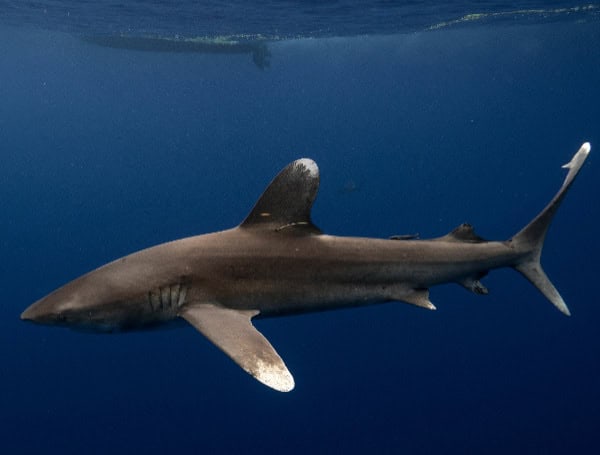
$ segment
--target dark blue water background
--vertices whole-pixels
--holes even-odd
[[[298,2],[279,2],[283,23],[255,13],[264,5],[259,2],[244,15],[239,4],[231,21],[197,21],[159,1],[153,14],[144,14],[143,2],[123,2],[129,17],[100,2],[5,2],[0,30],[0,242],[2,257],[0,268],[0,452],[8,453],[597,453],[600,418],[600,305],[597,294],[600,211],[597,155],[600,145],[600,30],[596,9],[558,14],[501,15],[425,30],[472,12],[508,11],[487,3],[477,10],[468,2],[458,7],[413,4],[392,27],[395,3],[369,17],[369,8],[330,2],[306,21]],[[26,306],[67,281],[114,258],[168,240],[231,227],[241,221],[274,174],[292,159],[308,155],[320,164],[322,183],[313,218],[326,233],[382,237],[419,231],[422,237],[440,236],[466,220],[485,238],[506,239],[523,226],[549,199],[564,178],[562,166],[585,140],[592,142],[592,154],[551,228],[542,260],[574,315],[569,319],[558,312],[519,275],[511,270],[496,271],[484,280],[492,294],[478,297],[453,284],[432,289],[431,296],[439,311],[431,312],[397,303],[343,311],[258,321],[256,325],[272,341],[296,378],[297,389],[288,394],[276,393],[253,380],[192,328],[114,335],[94,335],[21,323],[18,316]],[[101,47],[79,40],[86,30],[96,33],[215,35],[223,34],[299,38],[270,41],[271,67],[260,71],[248,56],[140,52]],[[317,33],[301,24],[329,23]],[[214,1],[214,17],[227,5]],[[523,8],[540,8],[539,2],[523,2]],[[77,4],[79,17],[64,13]]]

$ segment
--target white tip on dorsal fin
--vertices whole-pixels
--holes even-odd
[[[311,178],[318,178],[319,176],[319,170],[317,165],[316,162],[311,159],[307,158],[302,158],[295,161],[296,164],[304,167],[309,173]]]
[[[306,158],[302,158],[289,164],[276,176],[263,193],[248,216],[241,224],[240,228],[255,228],[268,230],[276,232],[291,233],[319,234],[320,230],[310,221],[311,210],[319,188],[319,172],[317,164],[313,160]]]

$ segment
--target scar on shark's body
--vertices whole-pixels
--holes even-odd
[[[69,283],[33,304],[22,313],[21,318],[38,323],[101,331],[134,330],[182,318],[196,328],[247,372],[265,385],[279,391],[291,391],[294,387],[294,379],[282,359],[268,341],[251,323],[254,317],[271,317],[356,306],[388,301],[400,301],[430,309],[436,309],[429,299],[429,287],[454,281],[478,295],[489,292],[480,281],[491,269],[510,267],[520,272],[560,311],[569,316],[567,305],[541,268],[540,258],[546,233],[556,211],[589,154],[590,144],[585,142],[567,165],[568,174],[560,189],[544,209],[517,234],[505,241],[488,241],[475,234],[472,226],[464,223],[443,237],[420,240],[417,235],[394,236],[390,239],[327,236],[311,221],[311,210],[319,185],[319,172],[316,163],[309,159],[300,159],[288,165],[272,181],[245,220],[234,229],[177,240],[137,252],[108,264]]]

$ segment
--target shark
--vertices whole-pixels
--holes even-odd
[[[287,366],[268,340],[252,325],[254,319],[346,308],[396,300],[431,310],[436,309],[429,297],[429,288],[444,283],[457,283],[478,295],[489,293],[480,280],[494,268],[512,268],[521,273],[562,313],[570,315],[567,305],[542,268],[540,260],[546,234],[556,212],[590,152],[590,144],[585,142],[564,167],[568,172],[562,186],[541,212],[522,229],[507,240],[489,241],[477,235],[470,224],[462,224],[441,238],[421,239],[414,235],[400,235],[389,238],[367,238],[334,236],[323,233],[311,219],[311,211],[319,186],[319,170],[313,159],[301,158],[287,165],[271,182],[243,222],[234,228],[168,242],[124,256],[70,282],[29,306],[21,315],[22,320],[89,331],[108,332],[135,330],[158,326],[181,319],[189,323],[255,379],[277,391],[288,392],[295,388],[294,379]]]

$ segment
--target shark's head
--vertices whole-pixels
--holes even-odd
[[[53,325],[60,325],[66,322],[67,317],[65,311],[60,308],[61,307],[52,301],[54,300],[51,295],[37,301],[31,305],[21,314],[20,319],[40,324]]]
[[[86,274],[70,282],[29,306],[21,315],[21,319],[39,324],[62,326],[85,331],[108,332],[148,328],[176,319],[178,309],[185,301],[188,288],[182,276],[160,275],[162,269],[153,262],[145,259],[149,252],[143,252],[140,256],[136,255],[127,256]],[[161,283],[150,287],[149,283]]]
[[[136,302],[141,298],[132,292],[124,292],[115,280],[109,278],[104,271],[97,270],[75,280],[60,288],[29,306],[21,315],[21,319],[39,324],[63,326],[78,330],[103,332],[127,329],[132,320],[144,322],[145,315],[136,313]]]
[[[94,296],[87,292],[84,285],[72,286],[77,282],[72,282],[36,302],[27,308],[21,315],[21,319],[39,324],[64,326],[76,329],[105,331],[113,329],[108,325],[102,323],[104,307],[109,302],[101,296]]]

